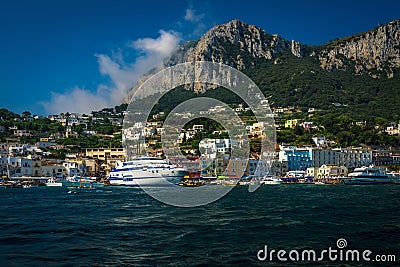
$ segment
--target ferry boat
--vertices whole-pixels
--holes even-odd
[[[186,169],[170,164],[165,159],[154,157],[139,157],[125,162],[118,162],[116,166],[107,178],[110,185],[133,186],[167,186],[173,184],[178,185],[185,175],[189,175]]]
[[[348,174],[348,177],[343,178],[339,178],[346,184],[351,185],[376,184],[395,184],[397,179],[396,177],[389,174],[384,170],[383,169],[372,166],[368,167],[355,168],[354,171]]]

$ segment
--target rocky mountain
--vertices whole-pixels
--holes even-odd
[[[382,116],[399,117],[400,111],[399,105],[400,101],[400,20],[393,21],[366,32],[340,39],[335,40],[320,46],[308,46],[294,40],[289,41],[276,34],[270,34],[261,28],[236,20],[224,24],[215,26],[203,35],[199,40],[186,42],[169,58],[164,63],[164,67],[190,61],[209,61],[223,63],[241,70],[256,82],[265,95],[271,96],[271,105],[281,106],[294,105],[309,107],[323,108],[334,103],[340,103],[352,112],[359,113],[361,108],[366,114],[374,112]]]
[[[368,73],[374,77],[379,77],[376,72],[384,71],[389,77],[393,76],[393,68],[400,68],[400,20],[394,21],[367,32],[341,39],[336,40],[322,46],[310,47],[294,40],[288,41],[276,34],[269,34],[264,30],[237,20],[233,20],[227,23],[213,27],[196,42],[189,42],[185,44],[167,61],[167,65],[196,60],[219,62],[241,69],[248,67],[254,67],[254,59],[261,58],[268,60],[278,59],[282,53],[289,52],[293,55],[300,58],[309,57],[314,57],[318,58],[321,68],[329,71],[334,70],[351,70],[358,74],[363,73]]]
[[[400,68],[400,20],[398,20],[379,26],[373,30],[343,39],[340,39],[326,45],[319,54],[319,59],[321,63],[321,68],[328,70],[339,69],[346,69],[354,64],[354,73],[367,73],[376,78],[380,76],[380,72],[386,72],[388,77],[393,77],[393,68]]]
[[[277,34],[269,35],[264,30],[252,25],[248,25],[238,20],[234,20],[225,24],[216,26],[203,35],[198,41],[194,43],[186,49],[180,49],[172,56],[170,64],[188,61],[209,61],[223,63],[241,69],[254,65],[250,58],[259,58],[272,59],[283,52],[291,48],[291,44]]]

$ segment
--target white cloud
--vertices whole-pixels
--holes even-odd
[[[109,107],[114,106],[120,104],[122,100],[126,95],[130,88],[136,83],[138,79],[143,73],[143,72],[137,70],[135,63],[129,64],[122,62],[118,62],[118,58],[112,58],[107,55],[99,54],[101,55],[97,55],[99,68],[100,73],[110,78],[111,84],[109,85],[99,85],[102,87],[102,91],[106,91]]]
[[[191,7],[186,9],[186,13],[184,17],[185,20],[187,21],[194,22],[198,22],[204,18],[204,14],[198,14],[197,16],[195,10]]]
[[[180,39],[180,34],[174,31],[169,31],[159,30],[160,35],[157,39],[147,38],[139,39],[131,43],[133,47],[138,50],[144,51],[145,53],[150,54],[156,55],[159,57],[165,57],[169,55],[178,47]]]
[[[99,70],[102,75],[109,77],[110,81],[109,85],[101,84],[97,87],[96,92],[82,88],[76,87],[62,94],[58,93],[52,92],[50,101],[42,103],[47,113],[52,114],[57,114],[68,111],[70,112],[89,113],[95,110],[99,110],[106,107],[112,107],[121,103],[128,93],[131,88],[135,85],[139,78],[151,69],[160,65],[163,59],[169,56],[172,52],[178,48],[181,37],[177,32],[160,30],[158,38],[144,38],[131,42],[129,49],[135,49],[141,53],[134,62],[128,63],[123,60],[122,53],[117,53],[112,56],[102,54],[96,55],[98,60]]]
[[[84,113],[88,113],[93,110],[98,110],[98,107],[104,107],[108,104],[104,96],[102,96],[101,90],[93,93],[88,90],[83,89],[76,87],[67,93],[62,94],[51,92],[51,102],[42,103],[49,114],[56,114],[70,112]]]

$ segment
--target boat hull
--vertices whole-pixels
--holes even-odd
[[[121,175],[121,173],[117,176],[110,175],[109,180],[110,185],[125,186],[165,186],[176,185],[180,183],[187,172],[177,173],[175,176],[171,173],[154,173],[147,171],[131,171],[125,172]]]
[[[153,176],[155,177],[128,177],[121,180],[115,181],[117,180],[110,180],[110,185],[127,186],[167,186],[176,185],[180,183],[182,181],[182,177],[175,177],[171,176],[167,177]]]
[[[282,181],[261,181],[261,183],[259,184],[266,185],[277,185],[282,184]]]
[[[65,181],[67,182],[62,182],[63,186],[70,187],[88,187],[86,188],[92,187],[96,188],[100,187],[104,187],[104,185],[103,183],[93,182],[77,182]]]
[[[393,179],[386,177],[358,177],[356,178],[342,178],[341,180],[347,185],[368,185],[387,184],[394,184],[396,183],[395,179]]]
[[[53,182],[51,183],[46,183],[46,186],[51,187],[60,187],[64,185],[60,182]]]

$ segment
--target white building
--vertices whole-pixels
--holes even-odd
[[[11,144],[13,145],[9,145],[9,154],[12,155],[16,156],[17,155],[23,155],[25,156],[37,153],[42,153],[43,151],[36,146],[27,144]]]
[[[217,151],[215,139],[204,139],[200,141],[199,145],[199,149],[202,155],[202,158],[210,158],[215,159]]]
[[[207,157],[208,158],[215,158],[217,152],[218,153],[223,154],[227,154],[231,152],[233,147],[238,145],[238,143],[236,140],[226,139],[203,139],[199,144],[199,148],[203,156]]]
[[[96,135],[97,133],[97,131],[93,130],[84,130],[83,129],[82,134],[87,135]]]
[[[67,176],[72,177],[76,175],[77,176],[82,175],[85,173],[86,169],[84,165],[76,163],[77,162],[71,162],[67,161],[63,163],[63,167],[65,168],[67,175]]]
[[[179,144],[183,143],[184,140],[187,140],[193,138],[193,137],[195,133],[194,131],[187,131],[183,129],[182,129],[179,135],[177,143]]]
[[[33,161],[32,159],[22,158],[18,157],[8,156],[9,157],[4,157],[0,159],[0,168],[3,176],[4,175],[8,175],[8,172],[12,177],[31,176],[32,176],[33,172],[32,173]]]
[[[15,154],[13,155],[20,155],[24,154],[25,150],[26,152],[26,147],[23,146],[25,145],[15,144],[14,144],[9,146],[9,154],[11,155]]]
[[[326,147],[327,145],[327,141],[325,137],[315,136],[317,137],[313,137],[312,139],[318,148],[319,147]]]
[[[247,126],[246,125],[246,130],[248,130],[251,135],[255,135],[260,136],[264,134],[262,133],[266,130],[265,129],[266,126],[264,122],[255,122],[257,123],[253,123],[253,125],[249,127]]]
[[[9,148],[10,144],[8,143],[0,143],[0,157],[4,157],[8,156],[9,150]]]
[[[4,157],[0,159],[0,162],[2,171],[2,175],[8,175],[8,174],[14,177],[16,176],[19,177],[22,175],[21,172],[21,158],[17,157],[7,156],[9,157]]]
[[[157,133],[157,129],[152,127],[146,127],[148,126],[142,128],[142,135],[146,137],[149,137]]]
[[[21,159],[21,172],[22,176],[32,176],[33,174],[33,169],[32,167],[33,163],[32,159],[22,158]]]
[[[400,123],[398,126],[397,124],[392,122],[389,126],[385,128],[385,132],[389,134],[390,135],[399,135],[400,131]]]
[[[32,136],[32,131],[28,130],[14,130],[14,136],[23,137],[23,136],[27,137],[28,136]]]
[[[39,142],[36,143],[37,147],[38,147],[41,148],[39,147],[46,148],[55,147],[56,144],[54,140],[50,140],[47,138],[41,138]]]
[[[62,165],[58,164],[53,164],[55,165],[42,165],[41,168],[42,175],[41,176],[45,177],[64,178],[67,176],[67,170]]]
[[[360,148],[338,148],[334,149],[337,153],[337,160],[336,165],[339,166],[344,166],[348,168],[352,168],[366,166],[370,165],[372,162],[372,151],[369,150],[364,148],[358,147]]]
[[[193,128],[192,129],[197,132],[198,131],[203,131],[204,129],[204,125],[193,125]]]
[[[333,165],[337,164],[337,151],[335,150],[317,149],[313,149],[312,152],[312,166],[316,167],[320,167],[323,165]]]

